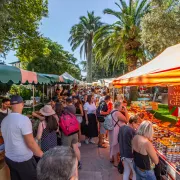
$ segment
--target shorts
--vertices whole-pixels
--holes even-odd
[[[99,123],[100,127],[100,134],[106,134],[106,129],[104,127],[104,123],[102,122]]]
[[[78,143],[78,134],[77,133],[69,136],[65,136],[63,132],[62,134],[62,139],[61,137],[62,145],[63,146],[68,146],[72,147],[72,145]]]
[[[83,119],[82,120],[82,116],[76,116],[77,119],[80,124],[81,124]]]
[[[23,179],[28,180],[36,180],[37,178],[36,168],[37,164],[35,159],[34,158],[33,156],[30,160],[29,160],[22,162],[15,162],[6,157],[5,156],[5,160],[10,170],[11,178],[11,180]]]

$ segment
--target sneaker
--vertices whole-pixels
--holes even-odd
[[[78,147],[81,147],[81,143],[79,141],[78,143]]]
[[[81,169],[82,168],[82,164],[79,160],[78,165],[78,169]]]
[[[92,139],[91,138],[89,142],[92,144],[95,144],[95,141]]]
[[[89,144],[89,140],[87,139],[85,139],[85,144]]]

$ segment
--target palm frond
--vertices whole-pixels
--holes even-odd
[[[147,10],[149,9],[150,4],[149,0],[142,0],[141,2],[137,4],[136,12],[135,17],[136,21],[137,19],[137,17],[142,17],[146,12],[147,14]]]
[[[126,10],[127,10],[128,7],[125,0],[120,0],[120,2],[122,6],[123,9]]]

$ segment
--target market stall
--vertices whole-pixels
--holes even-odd
[[[162,167],[164,170],[163,177],[166,179],[171,179],[173,180],[180,179],[180,170],[179,166],[180,158],[180,119],[178,122],[174,121],[174,123],[168,122],[164,122],[159,119],[155,118],[155,114],[150,113],[147,108],[151,107],[158,108],[158,105],[152,104],[153,102],[140,101],[138,102],[132,102],[131,105],[130,112],[136,114],[140,114],[143,119],[150,120],[154,125],[155,133],[153,143],[159,156]],[[179,88],[180,80],[180,44],[173,46],[168,48],[161,54],[151,61],[137,69],[122,76],[116,79],[112,82],[113,86],[117,88],[121,88],[125,86],[160,86],[173,87],[177,90]],[[180,105],[179,100],[180,102],[180,93],[176,91],[175,93],[171,93],[172,95],[173,108],[177,109]]]
[[[0,83],[7,84],[22,84],[26,85],[28,84],[32,84],[34,91],[34,85],[41,84],[46,84],[50,83],[49,79],[44,77],[37,73],[24,70],[16,68],[17,67],[8,66],[4,65],[0,65]],[[0,134],[0,177],[4,179],[2,180],[8,180],[10,179],[10,175],[9,170],[5,162],[4,161],[4,142],[1,133]],[[33,108],[34,106],[34,99],[33,101]]]
[[[113,81],[113,85],[117,87],[124,86],[129,85],[127,86],[140,85],[152,85],[152,86],[156,85],[179,84],[180,80],[180,43],[176,45],[168,48],[158,56],[157,57],[146,64],[133,71],[126,74],[117,78]]]
[[[43,100],[44,98],[44,85],[45,85],[50,87],[51,95],[52,98],[52,86],[54,86],[57,84],[77,84],[80,82],[67,73],[61,74],[63,75],[46,74],[38,73],[25,70],[21,69],[11,66],[4,65],[0,65],[0,83],[13,85],[14,84],[23,86],[26,85],[26,87],[31,88],[33,91],[33,99],[27,100],[25,103],[26,106],[24,108],[23,113],[29,116],[30,117],[32,113],[32,111],[38,110],[38,105],[40,104],[36,103],[41,101],[38,97],[35,97],[35,86],[40,85],[42,85],[43,89]],[[4,161],[4,142],[1,133],[0,134],[0,180],[3,176],[3,180],[8,180],[10,179],[10,175],[9,170],[5,162]],[[31,121],[32,121],[34,135],[36,134],[37,129],[39,122],[39,121],[32,117]]]

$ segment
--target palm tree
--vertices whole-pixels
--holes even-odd
[[[87,17],[84,16],[80,17],[80,22],[72,27],[70,31],[70,35],[69,41],[73,51],[80,47],[80,52],[81,58],[84,53],[84,58],[86,59],[87,63],[87,82],[91,83],[92,81],[92,69],[93,49],[93,41],[94,35],[98,29],[102,26],[102,24],[100,20],[101,18],[97,16],[94,15],[94,12],[87,12]]]
[[[129,0],[129,4],[124,0],[119,0],[119,3],[115,3],[119,10],[115,11],[111,9],[104,9],[104,13],[117,17],[117,22],[111,25],[105,25],[100,28],[95,35],[94,39],[95,45],[94,52],[95,50],[95,58],[100,64],[100,65],[104,66],[108,69],[108,64],[113,63],[114,67],[118,67],[122,61],[127,63],[129,71],[135,69],[137,66],[138,61],[143,61],[143,50],[140,42],[140,38],[139,34],[140,30],[140,21],[144,14],[148,12],[150,5],[149,0]]]

